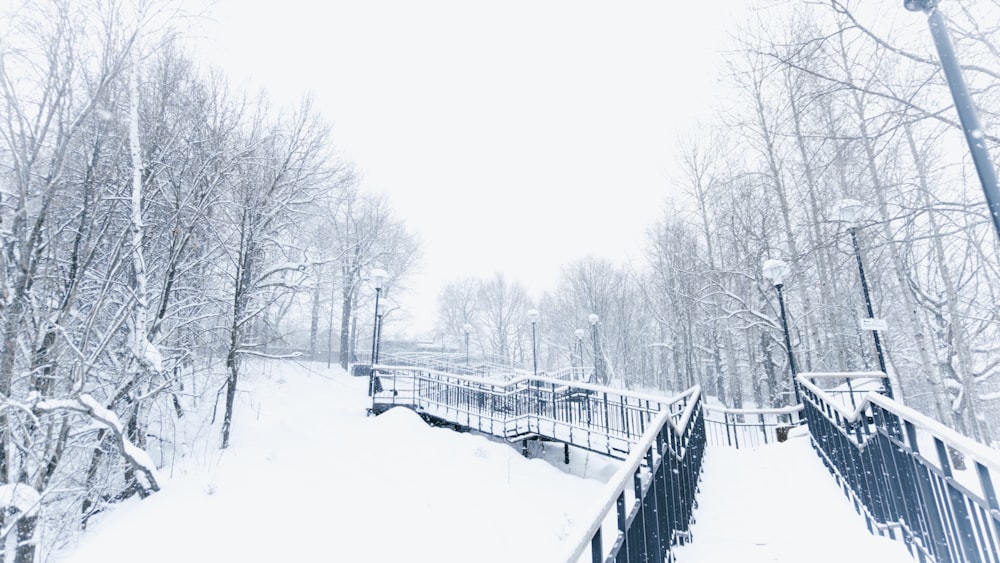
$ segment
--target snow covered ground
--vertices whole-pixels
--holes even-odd
[[[55,558],[59,563],[325,561],[560,562],[587,523],[617,462],[574,450],[569,467],[561,464],[562,447],[533,445],[534,459],[524,459],[519,449],[476,435],[429,427],[411,411],[399,407],[378,417],[365,417],[367,381],[319,364],[270,362],[243,383],[231,447],[221,452],[214,448],[219,436],[215,430],[181,462],[161,492],[141,502],[134,499],[95,519],[82,539]],[[715,448],[708,450],[692,543],[676,552],[679,563],[835,561],[912,562],[901,545],[870,535],[808,445],[806,437],[752,451]]]
[[[429,427],[413,412],[398,407],[378,417],[365,417],[367,379],[351,377],[338,368],[327,370],[323,364],[269,363],[262,374],[246,378],[236,415],[231,448],[221,452],[205,446],[190,448],[208,455],[191,455],[160,492],[141,502],[134,499],[95,519],[77,546],[66,549],[56,560],[65,563],[203,562],[408,561],[470,562],[559,561],[570,548],[567,542],[578,536],[605,482],[617,467],[599,456],[574,452],[570,467],[522,457],[519,449],[478,436]],[[544,453],[533,443],[538,455],[561,461],[563,448],[549,445]],[[205,437],[217,445],[218,432]]]

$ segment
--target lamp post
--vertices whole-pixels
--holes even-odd
[[[869,319],[874,319],[873,308],[857,236],[858,226],[858,219],[864,206],[858,200],[845,199],[838,203],[836,213],[840,220],[846,223],[851,237],[853,251],[857,265],[867,313]],[[879,368],[883,375],[883,385],[886,396],[893,399],[893,392],[888,375],[886,364],[878,330],[872,329],[874,342]]]
[[[796,404],[801,403],[799,391],[796,379],[796,369],[795,365],[783,296],[783,282],[786,277],[790,275],[791,271],[790,267],[783,261],[771,259],[766,259],[762,265],[762,272],[765,278],[769,280],[775,288],[777,293],[782,324],[788,359],[792,387],[794,392]]]
[[[531,309],[527,311],[528,320],[530,320],[532,329],[532,347],[533,369],[533,374],[537,377],[537,360],[536,337],[536,324],[539,317],[539,312],[535,309]]]
[[[600,319],[598,315],[594,313],[592,313],[587,317],[592,327],[593,350],[594,358],[594,373],[595,383],[603,383],[604,381],[603,376],[602,363],[600,362],[597,326]]]
[[[948,30],[938,7],[938,0],[904,0],[904,7],[911,11],[923,11],[927,16],[929,26],[939,57],[959,118],[985,197],[990,215],[999,238],[1000,236],[1000,190],[995,169],[984,141],[984,134],[976,111],[960,68]]]
[[[373,329],[371,360],[371,365],[368,395],[374,397],[376,385],[375,366],[378,360],[378,343],[380,318],[379,307],[379,300],[382,287],[384,282],[387,277],[387,271],[377,268],[372,270],[369,275],[371,281],[376,291],[375,304],[375,319]]]
[[[469,343],[470,333],[472,329],[471,324],[467,323],[463,326],[465,340],[466,366],[468,367],[470,363],[469,356]]]
[[[583,379],[584,368],[583,345],[582,340],[586,333],[584,329],[579,328],[574,331],[574,333],[577,338],[577,347],[578,355],[580,359],[580,371],[578,377],[578,381]]]

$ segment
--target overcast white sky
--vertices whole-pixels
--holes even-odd
[[[523,0],[492,2],[465,0],[392,1],[388,0],[285,0],[278,2],[219,0],[199,56],[226,69],[234,83],[265,87],[276,100],[293,102],[308,92],[334,128],[333,135],[343,154],[358,165],[366,189],[386,193],[399,214],[423,241],[423,270],[411,278],[409,295],[399,303],[413,315],[413,325],[423,330],[434,326],[437,293],[444,282],[501,271],[528,286],[535,296],[554,288],[560,267],[585,255],[640,261],[645,234],[671,194],[674,143],[681,132],[709,113],[723,47],[746,2],[717,0],[711,2]]]

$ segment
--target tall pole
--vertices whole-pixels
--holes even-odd
[[[958,62],[950,36],[943,17],[938,7],[938,0],[904,0],[904,7],[911,11],[922,11],[926,13],[931,34],[936,46],[943,71],[950,90],[975,167],[981,184],[996,233],[1000,238],[1000,189],[995,168],[984,141],[985,136]]]
[[[465,339],[466,365],[468,367],[470,363],[469,343],[470,337],[470,332],[467,324],[464,331],[465,335]]]
[[[373,329],[371,356],[371,363],[369,385],[368,392],[369,396],[374,396],[375,366],[377,359],[377,345],[379,318],[379,300],[381,288],[377,286],[376,290],[375,309],[375,321]]]
[[[583,346],[582,340],[586,332],[582,329],[576,329],[574,334],[576,335],[577,339],[577,351],[580,362],[579,367],[579,373],[577,376],[578,381],[583,379],[585,361],[584,363]]]
[[[873,319],[874,315],[873,308],[867,283],[866,276],[857,236],[857,227],[851,226],[849,229],[852,241],[853,249],[857,264],[868,318]],[[883,386],[887,397],[893,398],[893,391],[888,374],[878,331],[873,329],[872,332],[880,371],[883,373]]]
[[[536,322],[532,320],[531,324],[532,328],[532,346],[533,368],[533,374],[537,377],[537,356],[536,333]]]
[[[791,382],[795,397],[796,404],[800,404],[801,400],[796,379],[797,370],[796,370],[793,352],[790,339],[790,334],[787,321],[786,311],[783,298],[783,284],[776,282],[775,287],[777,291],[780,313],[786,346],[788,363],[791,377]]]
[[[592,329],[594,369],[595,383],[604,383],[602,366],[600,360],[599,345],[597,328],[597,324],[599,321],[599,316],[596,314],[590,314],[589,319]]]
[[[536,324],[540,316],[538,309],[531,309],[526,312],[528,318],[531,323],[532,350],[533,370],[533,374],[537,377],[537,351],[536,328]]]
[[[372,343],[371,361],[369,383],[369,395],[373,399],[372,409],[374,412],[374,398],[377,391],[380,386],[376,373],[375,366],[378,361],[378,348],[380,332],[381,316],[379,310],[379,299],[383,283],[387,277],[387,272],[379,268],[373,268],[370,273],[370,278],[376,291],[375,302],[375,314],[373,330]]]
[[[376,343],[374,358],[374,363],[378,363],[380,357],[381,337],[381,332],[383,320],[383,314],[379,312],[376,316],[376,328],[377,332]]]

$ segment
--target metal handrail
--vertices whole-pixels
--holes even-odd
[[[710,446],[724,446],[738,449],[750,447],[755,448],[760,446],[785,440],[790,429],[801,423],[800,415],[802,408],[801,404],[784,407],[770,408],[738,409],[706,404],[703,407],[705,412],[706,438]]]
[[[425,368],[379,364],[375,368],[382,389],[373,396],[372,411],[378,413],[394,406],[406,406],[439,419],[507,439],[521,440],[537,436],[573,445],[621,459],[627,456],[632,444],[639,441],[651,422],[662,409],[670,410],[670,401],[663,397],[544,377],[519,377],[506,381],[444,372]]]
[[[493,361],[482,358],[476,358],[472,363],[466,363],[464,356],[450,353],[406,352],[402,353],[384,353],[380,355],[378,364],[383,365],[390,365],[425,368],[445,373],[508,379],[532,375],[530,371],[517,367],[512,364]]]
[[[578,562],[589,551],[593,563],[620,559],[628,561],[664,561],[672,546],[682,544],[688,539],[695,494],[705,446],[704,424],[700,387],[696,386],[673,399],[672,404],[682,403],[684,409],[662,409],[620,469],[612,477],[602,495],[603,501],[588,526],[578,539],[566,561],[572,563]],[[604,525],[613,510],[617,518],[617,527],[611,547],[605,554]]]
[[[1000,510],[992,474],[1000,469],[1000,453],[959,434],[930,418],[875,392],[866,392],[853,409],[814,383],[815,374],[801,374],[798,379],[803,393],[804,413],[816,451],[864,517],[870,531],[904,541],[909,551],[921,560],[943,562],[1000,562]]]

